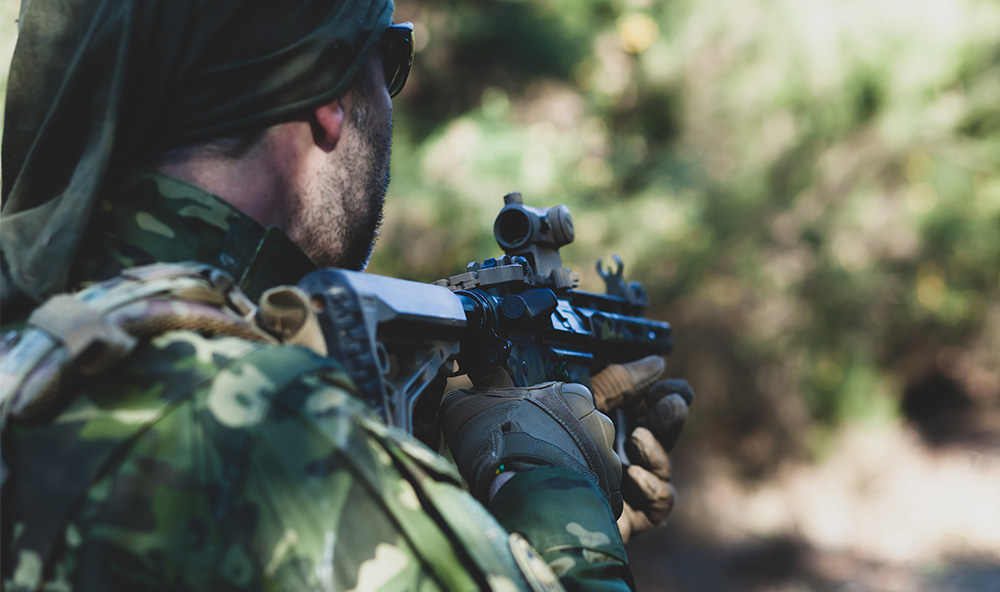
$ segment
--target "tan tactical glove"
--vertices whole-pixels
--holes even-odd
[[[676,492],[670,482],[671,472],[668,452],[673,448],[686,420],[689,405],[693,400],[693,393],[685,380],[659,378],[665,370],[665,361],[657,356],[652,356],[627,364],[610,366],[591,379],[598,410],[610,414],[624,406],[630,406],[638,419],[638,426],[628,436],[625,442],[625,450],[631,463],[626,469],[623,478],[624,510],[617,523],[624,541],[634,534],[650,530],[665,521],[674,504]]]
[[[616,517],[622,513],[622,500],[620,488],[622,472],[621,462],[614,451],[614,427],[610,419],[595,409],[593,395],[582,385],[551,382],[530,387],[506,388],[465,388],[451,391],[442,398],[440,412],[444,436],[459,469],[475,497],[485,504],[494,492],[490,488],[496,478],[507,471],[517,471],[539,466],[552,466],[572,469],[590,478],[607,496]]]

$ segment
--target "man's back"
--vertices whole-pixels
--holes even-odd
[[[453,467],[411,438],[389,430],[354,393],[353,386],[335,362],[303,348],[256,343],[232,336],[207,337],[190,331],[172,331],[140,344],[130,356],[95,377],[71,385],[57,414],[36,422],[9,422],[3,451],[11,476],[5,487],[4,578],[9,590],[38,589],[40,583],[84,589],[379,589],[450,589],[527,588],[532,574],[543,581],[548,570],[517,535],[511,535],[465,491]],[[268,233],[220,200],[167,176],[140,175],[109,197],[91,226],[89,249],[78,258],[80,273],[106,275],[124,266],[176,259],[239,260],[235,245],[264,243]],[[497,497],[494,511],[507,528],[525,533],[569,582],[588,579],[614,586],[629,578],[617,532],[605,533],[610,512],[588,480],[561,469],[540,469],[517,476]],[[239,266],[258,271],[244,279],[258,283],[282,273],[262,259],[253,257]],[[243,227],[243,239],[227,242],[225,230]]]
[[[331,362],[301,348],[254,344],[232,337],[205,338],[189,332],[172,332],[143,345],[119,366],[85,385],[51,424],[14,426],[6,453],[13,478],[4,509],[12,514],[13,585],[9,589],[37,589],[38,578],[83,589],[133,589],[138,585],[152,589],[371,589],[400,577],[409,587],[479,588],[484,576],[463,563],[450,547],[461,542],[453,524],[435,522],[422,505],[453,509],[456,502],[475,509],[475,503],[461,491],[459,478],[448,465],[414,442],[393,437],[349,391],[351,383]],[[467,527],[493,529],[492,538],[507,536],[482,510]],[[496,573],[500,565],[488,565],[483,571]]]

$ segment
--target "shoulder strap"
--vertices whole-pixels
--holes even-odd
[[[25,330],[4,334],[0,347],[0,429],[9,417],[31,418],[40,416],[60,402],[62,387],[72,377],[98,374],[133,351],[138,340],[173,330],[192,330],[208,335],[232,335],[259,342],[278,342],[275,338],[255,325],[256,307],[236,286],[229,275],[214,267],[198,263],[152,264],[127,270],[115,278],[94,284],[77,293],[56,295],[32,312]]]
[[[98,375],[133,351],[141,340],[174,330],[192,330],[206,336],[228,335],[259,343],[277,344],[280,340],[257,326],[258,309],[233,283],[229,276],[214,267],[193,263],[151,265],[127,270],[116,278],[93,285],[75,294],[55,296],[33,312],[24,331],[10,333],[0,346],[0,420],[5,428],[10,417],[20,422],[36,420],[71,403],[79,388],[71,388],[76,377]],[[48,557],[62,532],[66,519],[80,503],[82,492],[113,462],[122,442],[92,443],[86,456],[72,466],[73,479],[67,479],[60,491],[52,493],[45,507],[27,509],[39,516],[24,518],[32,525],[19,536],[17,547],[32,550],[40,557]],[[280,388],[306,372],[333,367],[331,362],[300,348],[264,348],[247,343],[247,351],[232,362],[231,370],[249,367],[268,367],[268,377]],[[163,382],[164,390],[150,400],[149,413],[150,421],[129,435],[126,442],[133,442],[179,403],[191,384]],[[294,306],[294,297],[284,292],[277,299],[285,314],[273,313],[282,320],[265,322],[279,327],[282,338],[294,332],[297,318],[287,311]],[[0,480],[5,496],[20,488],[17,476],[8,474],[4,461]],[[30,445],[55,442],[57,446],[75,446],[74,438],[34,439]]]

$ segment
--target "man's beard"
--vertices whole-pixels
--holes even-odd
[[[291,212],[294,226],[293,238],[302,250],[320,267],[335,267],[360,271],[366,268],[382,224],[384,201],[390,177],[389,169],[392,131],[391,116],[386,125],[381,125],[362,101],[350,108],[349,117],[355,133],[341,137],[341,141],[350,143],[343,150],[337,151],[338,159],[329,160],[323,170],[307,188],[306,195],[300,196]]]

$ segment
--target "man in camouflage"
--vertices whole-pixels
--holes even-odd
[[[163,331],[139,339],[125,357],[99,373],[77,373],[46,393],[45,405],[22,407],[3,401],[2,587],[11,590],[149,590],[304,589],[329,590],[630,589],[633,582],[606,492],[589,473],[603,468],[592,461],[582,473],[557,462],[496,467],[497,477],[471,497],[454,467],[411,438],[387,428],[358,397],[336,360],[246,335],[192,329]],[[70,9],[55,0],[24,0],[5,116],[2,239],[4,329],[22,329],[37,306],[53,295],[103,286],[127,270],[151,263],[196,261],[226,272],[253,301],[274,285],[294,283],[317,264],[363,269],[376,233],[387,179],[391,118],[389,91],[398,91],[400,30],[391,26],[392,2],[176,3],[165,0],[80,0]],[[477,440],[452,421],[451,441],[462,448],[480,446]],[[631,369],[624,392],[660,373]],[[475,390],[448,395],[479,403]],[[545,428],[533,436],[552,440]]]

